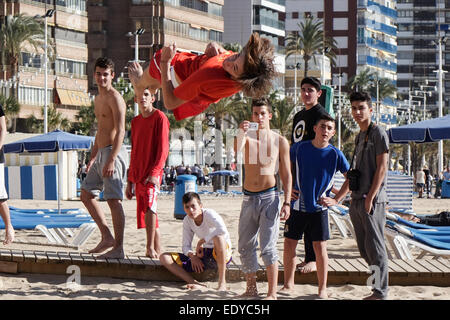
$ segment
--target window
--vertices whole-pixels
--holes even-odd
[[[55,39],[58,40],[62,40],[80,43],[86,43],[86,34],[83,32],[79,32],[72,30],[60,28],[56,27],[58,28],[55,28]]]
[[[19,86],[19,95],[18,99],[20,104],[21,103],[31,105],[36,105],[40,106],[44,105],[45,101],[45,96],[44,94],[45,90],[44,88],[24,86]],[[47,98],[50,103],[54,102],[53,101],[53,89],[48,89],[47,92]]]
[[[78,76],[82,76],[86,75],[86,63],[84,62],[75,61],[64,59],[57,59],[55,63],[55,71],[58,73],[65,73],[74,74]]]
[[[299,13],[297,12],[292,12],[292,19],[298,19],[299,17]]]

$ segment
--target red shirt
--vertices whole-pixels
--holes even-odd
[[[232,95],[240,91],[242,87],[234,80],[230,76],[223,68],[223,61],[234,52],[229,51],[226,52],[210,58],[205,55],[197,55],[185,52],[177,52],[170,65],[173,65],[175,72],[181,80],[180,84],[173,92],[175,96],[187,102],[179,106],[173,110],[176,119],[178,120],[197,115],[201,113],[208,108],[211,103],[217,102],[221,99]],[[158,51],[152,60],[149,70],[151,76],[161,81],[159,69],[160,55],[160,51]],[[159,65],[155,66],[155,62]]]
[[[152,176],[161,176],[163,169],[169,150],[169,122],[164,113],[156,109],[150,116],[145,118],[141,115],[134,117],[131,123],[131,141],[132,145],[129,169],[128,170],[128,180],[134,183],[144,182],[147,177]]]

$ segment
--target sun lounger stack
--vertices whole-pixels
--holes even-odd
[[[354,230],[349,214],[349,208],[345,206],[341,205],[337,205],[329,207],[329,214],[330,220],[336,227],[343,238],[347,238],[349,235],[355,238]]]
[[[426,225],[406,220],[392,213],[387,213],[386,230],[386,237],[397,258],[402,259],[414,259],[411,248],[416,248],[423,251],[418,255],[418,259],[422,258],[427,254],[431,254],[436,258],[444,256],[450,256],[450,227],[442,226],[443,227]]]
[[[85,243],[96,228],[96,225],[90,215],[83,210],[77,209],[63,209],[61,214],[49,209],[22,209],[10,207],[11,222],[15,230],[36,230],[42,233],[47,239],[49,243],[67,246],[78,247]],[[3,221],[0,221],[0,230],[5,228]]]

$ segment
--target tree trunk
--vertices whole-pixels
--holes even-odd
[[[216,135],[215,140],[215,157],[216,159],[214,167],[215,171],[221,170],[223,169],[222,158],[222,145],[218,146],[217,146],[219,138]],[[215,175],[212,182],[213,186],[213,191],[216,191],[222,189],[222,177],[218,175]],[[222,117],[220,116],[215,116],[215,129],[219,130],[221,134],[222,126]],[[219,154],[220,158],[219,160],[216,153],[217,153],[219,149],[220,147],[220,151]]]

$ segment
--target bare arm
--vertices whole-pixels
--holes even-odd
[[[283,220],[288,220],[290,213],[290,206],[292,187],[292,178],[290,164],[290,155],[289,150],[290,152],[289,144],[285,138],[280,136],[280,146],[279,157],[280,161],[279,172],[281,180],[283,185],[284,197],[284,202],[280,214],[280,218]]]
[[[112,148],[111,152],[103,170],[103,176],[112,176],[114,169],[114,162],[121,148],[123,141],[125,133],[125,114],[126,106],[124,101],[122,97],[117,93],[113,95],[110,101],[110,106],[112,113],[114,123],[114,127],[116,131],[116,134],[113,141]]]
[[[160,65],[161,69],[161,85],[163,94],[164,102],[165,107],[169,110],[173,110],[182,104],[187,102],[177,97],[173,93],[174,89],[173,85],[171,81],[170,68],[170,64],[176,52],[176,48],[175,44],[169,46],[162,49]]]
[[[249,126],[250,121],[244,120],[239,126],[239,130],[238,135],[237,135],[235,140],[234,141],[234,150],[236,154],[239,152],[241,152],[245,145],[247,137],[247,134]]]
[[[3,117],[0,117],[0,150],[3,146],[4,142],[7,132],[6,127],[6,120],[5,116],[1,116]]]

